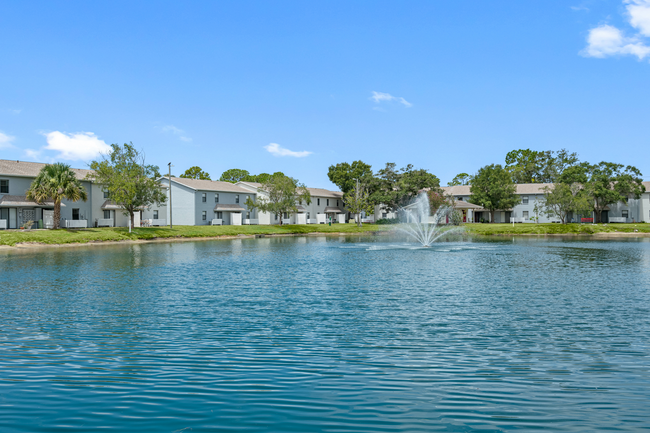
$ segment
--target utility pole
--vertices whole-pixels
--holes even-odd
[[[171,167],[173,166],[170,161],[170,163],[168,163],[169,169],[169,175],[168,179],[169,189],[169,209],[170,229],[174,228],[173,227],[172,220],[172,194],[171,173]]]

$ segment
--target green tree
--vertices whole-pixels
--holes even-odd
[[[516,193],[516,187],[509,172],[498,164],[493,164],[481,168],[474,177],[470,189],[471,194],[469,202],[483,207],[489,211],[491,216],[491,223],[495,220],[494,215],[496,210],[503,210],[510,209],[519,203],[520,199]]]
[[[439,180],[436,176],[424,169],[414,170],[411,164],[397,171],[395,163],[387,163],[385,168],[378,171],[376,176],[372,179],[370,187],[371,194],[370,199],[373,204],[384,204],[389,211],[395,211],[407,204],[415,198],[419,192],[425,189],[438,189],[440,184]]]
[[[430,213],[431,215],[435,215],[439,209],[447,207],[448,208],[454,208],[456,200],[451,194],[447,195],[439,188],[434,188],[427,191],[428,201],[429,199]]]
[[[240,181],[244,181],[246,179],[250,177],[250,173],[246,170],[240,169],[230,169],[223,172],[219,180],[225,182],[236,183]]]
[[[351,213],[355,214],[356,221],[358,226],[361,227],[361,213],[364,212],[368,214],[374,213],[374,207],[370,200],[369,194],[363,185],[359,182],[354,188],[346,193],[343,198],[343,201],[346,207]]]
[[[179,176],[182,178],[196,179],[207,180],[211,180],[210,175],[199,167],[197,166],[193,166],[188,169],[182,174]]]
[[[471,182],[471,178],[472,178],[469,174],[465,173],[460,173],[453,178],[452,181],[448,182],[448,186],[469,185]]]
[[[283,175],[273,175],[259,188],[266,194],[260,194],[255,201],[249,196],[246,202],[248,209],[257,209],[262,212],[267,212],[278,217],[282,224],[282,214],[285,213],[289,214],[298,212],[297,204],[304,201],[307,205],[311,203],[311,196],[307,188],[297,180]]]
[[[520,149],[509,152],[506,156],[506,164],[505,169],[510,172],[514,182],[519,184],[526,183],[550,183],[557,182],[558,178],[562,174],[564,170],[578,163],[578,157],[576,153],[571,153],[564,149],[556,152],[552,151],[536,151],[528,149]]]
[[[355,161],[351,164],[345,162],[330,166],[328,172],[328,176],[331,182],[337,186],[344,194],[356,188],[356,178],[367,188],[373,176],[371,166],[361,161]]]
[[[122,208],[122,212],[130,218],[130,229],[133,225],[135,212],[144,208],[148,208],[155,203],[160,204],[166,202],[166,195],[158,181],[160,175],[158,166],[146,165],[144,154],[138,151],[132,143],[121,146],[117,144],[111,144],[112,150],[100,160],[91,162],[90,167],[95,172],[87,176],[92,180],[100,185],[107,191],[110,200]]]
[[[32,182],[26,194],[27,200],[32,200],[38,203],[43,203],[50,198],[54,203],[54,229],[60,228],[61,210],[61,201],[64,199],[75,201],[82,200],[87,201],[87,193],[80,180],[76,178],[75,174],[71,169],[69,165],[62,163],[46,164]]]
[[[646,191],[643,185],[642,174],[636,167],[607,162],[602,162],[591,167],[589,182],[593,191],[594,203],[594,209],[596,216],[596,222],[602,222],[602,212],[608,205],[620,202],[627,203],[629,198],[633,198],[637,199]]]
[[[563,224],[567,224],[569,213],[574,213],[577,215],[590,213],[592,209],[593,205],[592,197],[588,190],[583,185],[576,183],[571,184],[561,183],[556,183],[551,187],[548,186],[544,188],[544,198],[543,213],[550,217],[556,217],[560,219]]]

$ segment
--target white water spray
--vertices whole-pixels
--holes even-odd
[[[465,230],[461,227],[448,228],[440,226],[440,222],[446,222],[447,217],[453,212],[453,208],[447,207],[440,207],[435,214],[431,216],[429,200],[426,193],[420,193],[413,203],[401,209],[405,217],[406,221],[399,226],[398,230],[407,233],[423,246],[428,247],[439,238],[446,235]]]

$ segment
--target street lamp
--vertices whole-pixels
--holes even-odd
[[[168,162],[169,172],[168,182],[169,188],[169,211],[170,229],[174,228],[173,227],[172,220],[172,194],[171,173],[171,167],[174,167],[171,162],[169,164]]]

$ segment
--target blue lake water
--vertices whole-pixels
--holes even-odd
[[[0,432],[146,431],[159,432],[449,432],[531,430],[564,431],[642,431],[650,428],[650,242],[523,239],[445,242],[428,249],[412,249],[385,238],[306,237],[104,246],[0,252]]]

